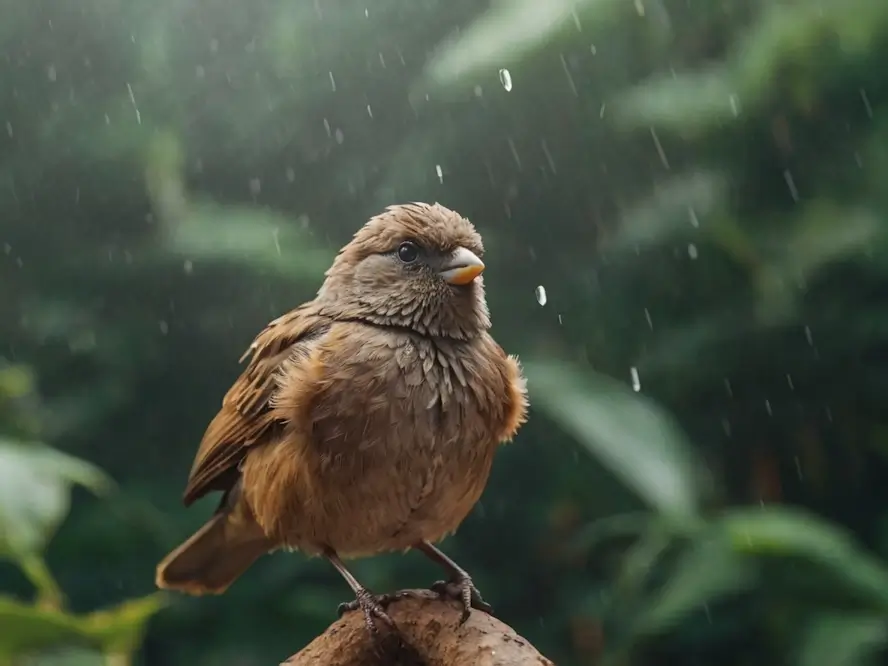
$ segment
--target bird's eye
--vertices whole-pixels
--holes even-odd
[[[419,249],[417,245],[410,241],[405,241],[398,246],[397,253],[398,258],[404,263],[409,264],[415,262],[419,256]]]

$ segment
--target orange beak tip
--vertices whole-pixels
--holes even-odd
[[[450,284],[461,286],[469,284],[482,273],[484,269],[484,264],[479,265],[472,265],[459,267],[448,270],[442,273],[444,280]]]
[[[439,274],[442,279],[448,283],[454,285],[466,285],[470,283],[484,271],[485,267],[484,263],[476,254],[464,247],[458,247],[450,256],[442,268],[443,268]]]

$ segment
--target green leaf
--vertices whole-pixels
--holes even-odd
[[[641,537],[651,527],[651,515],[647,512],[637,512],[603,517],[594,521],[580,530],[572,540],[571,547],[584,550],[592,550],[613,539],[630,537],[635,538]]]
[[[563,363],[532,361],[525,364],[533,405],[546,412],[552,419],[573,436],[639,495],[658,511],[677,518],[687,518],[696,516],[702,491],[701,482],[703,469],[678,425],[667,413],[651,401],[631,391],[622,384],[590,371],[581,373]]]
[[[13,399],[26,397],[32,395],[35,389],[35,379],[31,369],[23,365],[6,365],[0,368],[0,400]]]
[[[20,658],[16,660],[16,664],[20,663],[24,666],[109,666],[110,662],[107,657],[97,650],[77,647],[67,647],[59,649],[45,650],[28,655],[27,660]]]
[[[143,635],[146,623],[163,605],[163,595],[155,594],[143,598],[127,601],[118,606],[84,615],[76,615],[52,608],[41,608],[7,597],[0,597],[0,626],[3,630],[0,634],[0,657],[8,657],[63,646],[89,646],[99,649],[106,654],[128,654],[138,647]]]
[[[756,570],[752,562],[732,550],[730,543],[707,536],[692,545],[680,559],[677,565],[655,597],[645,604],[646,610],[637,621],[635,633],[648,635],[667,630],[675,625],[691,612],[700,609],[717,598],[751,588],[757,581]]]
[[[297,281],[311,282],[320,279],[329,266],[333,252],[315,239],[295,220],[259,208],[222,206],[210,201],[194,200],[181,203],[177,211],[166,216],[173,220],[166,225],[167,248],[188,260],[225,261],[257,267]]]
[[[85,644],[87,638],[82,629],[79,619],[75,616],[56,609],[39,608],[8,597],[0,597],[0,626],[3,630],[0,634],[0,657],[10,657],[34,650],[49,648],[58,645],[72,645]]]
[[[856,545],[845,531],[824,521],[805,511],[783,507],[764,507],[760,509],[738,509],[727,514],[719,523],[719,529],[723,530],[736,551],[765,556],[802,557],[826,569],[852,591],[865,597],[878,608],[888,612],[888,571],[879,560],[869,555]]]
[[[442,48],[430,62],[427,74],[430,80],[440,85],[446,85],[475,74],[481,69],[486,68],[494,71],[504,62],[516,60],[535,47],[542,44],[569,19],[578,2],[574,0],[551,0],[545,3],[532,0],[498,1],[457,38]]]
[[[140,645],[146,628],[147,621],[165,605],[166,594],[156,593],[142,598],[127,601],[115,607],[94,612],[82,618],[81,623],[84,633],[88,636],[107,653],[130,653]]]
[[[75,484],[86,487],[98,493],[108,490],[113,484],[99,469],[83,461],[40,444],[28,444],[0,439],[0,555],[5,554],[19,558],[41,551],[69,509],[71,486]]]
[[[478,75],[481,71],[496,72],[504,63],[517,62],[535,50],[550,44],[559,32],[566,29],[574,30],[579,12],[593,11],[601,20],[611,16],[614,10],[625,9],[625,4],[619,0],[548,0],[544,3],[537,0],[499,0],[454,39],[445,43],[430,60],[424,76],[431,84],[444,87]]]
[[[866,658],[872,656],[875,651],[885,645],[888,638],[888,626],[884,617],[869,615],[843,615],[825,614],[810,624],[805,634],[799,651],[798,666],[856,666],[866,662]]]
[[[708,131],[718,123],[725,123],[735,119],[740,113],[741,105],[737,75],[729,66],[720,63],[702,71],[696,70],[693,74],[663,75],[645,82],[621,95],[615,103],[615,110],[612,116],[620,126],[642,126],[646,123],[656,126],[702,134]],[[743,101],[748,105],[751,101],[744,96]]]

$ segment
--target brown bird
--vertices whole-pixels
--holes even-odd
[[[338,253],[315,299],[272,321],[255,339],[244,356],[250,362],[223,399],[222,408],[208,426],[199,447],[184,495],[186,507],[210,491],[222,491],[221,502],[212,518],[157,566],[156,585],[192,594],[221,593],[261,555],[282,548],[327,558],[353,589],[357,599],[339,610],[361,608],[371,631],[375,617],[391,625],[383,607],[389,595],[374,596],[354,578],[341,560],[417,548],[448,571],[450,581],[432,587],[463,602],[465,620],[472,606],[490,611],[468,574],[433,544],[455,531],[483,493],[497,446],[511,439],[527,416],[525,382],[516,358],[507,355],[489,334],[490,320],[481,277],[483,249],[481,238],[467,218],[438,204],[415,203],[390,207],[368,221]]]

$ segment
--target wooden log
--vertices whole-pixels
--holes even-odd
[[[368,631],[361,611],[348,612],[302,650],[285,661],[282,666],[555,666],[552,662],[540,654],[530,643],[501,621],[479,610],[473,610],[465,623],[460,625],[461,607],[456,601],[444,600],[428,590],[410,590],[409,596],[397,599],[388,605],[386,611],[397,626],[397,631],[391,631],[378,622],[380,629],[375,639]]]

